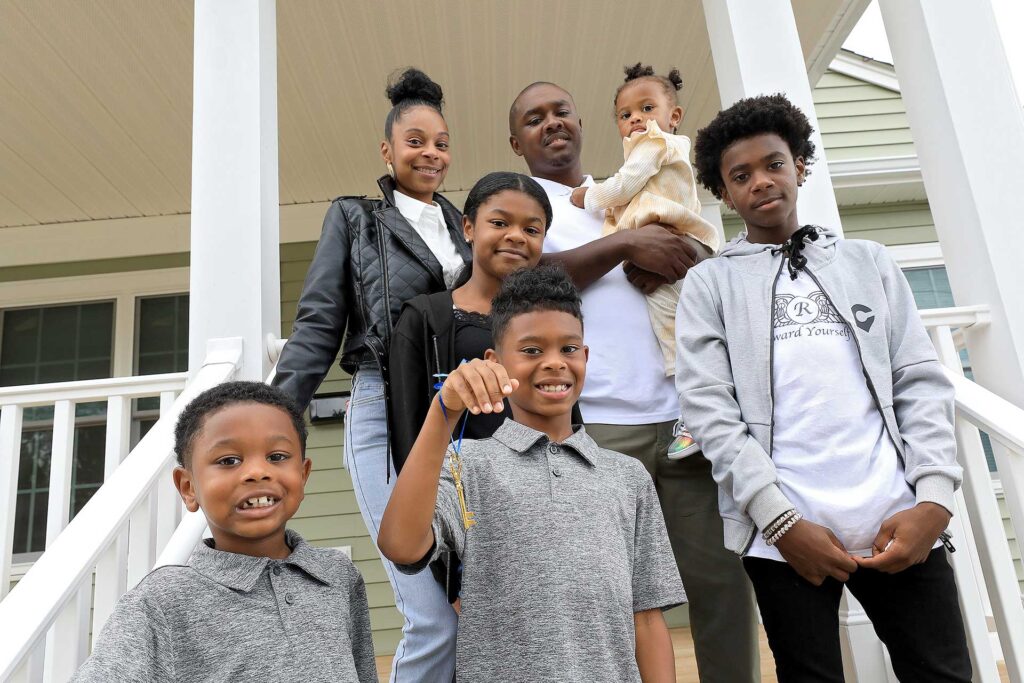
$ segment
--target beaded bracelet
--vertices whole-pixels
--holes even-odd
[[[771,537],[765,540],[766,545],[770,546],[774,546],[796,523],[802,519],[802,515],[798,512],[796,512],[779,529],[775,531]]]
[[[791,508],[780,515],[765,528],[762,533],[763,538],[766,539],[770,537],[790,519],[793,515],[798,514],[796,510]]]

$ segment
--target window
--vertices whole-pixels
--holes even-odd
[[[919,309],[942,308],[955,306],[948,277],[944,266],[931,266],[933,267],[912,268],[905,270],[904,273],[909,283]],[[990,472],[996,472],[996,466],[989,436],[982,431],[981,438],[983,447]],[[966,378],[974,380],[966,348],[960,351],[961,361]]]
[[[103,378],[111,376],[113,352],[114,303],[106,301],[0,311],[0,386],[9,386]],[[38,407],[25,410],[17,491],[14,553],[38,552],[44,548],[53,419],[53,407]],[[102,482],[106,403],[77,404],[73,450],[72,509],[77,512]]]
[[[189,298],[187,294],[138,298],[136,302],[136,325],[134,345],[135,353],[133,368],[133,375],[144,375],[186,371],[188,367],[188,326]],[[132,447],[149,431],[159,417],[159,398],[144,398],[133,401]]]
[[[134,375],[185,371],[188,363],[188,294],[173,294],[106,301],[4,309],[0,309],[0,387],[114,377],[115,353],[130,355]],[[14,548],[15,554],[36,553],[44,550],[53,423],[53,406],[25,409],[17,493]],[[102,484],[105,454],[106,402],[76,404],[71,511],[73,517]],[[159,398],[147,398],[133,401],[132,446],[149,430],[159,417]],[[115,349],[115,317],[122,315],[124,303],[134,316],[135,339],[119,339],[121,349]]]

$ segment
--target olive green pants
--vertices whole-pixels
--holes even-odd
[[[753,590],[739,557],[724,547],[722,522],[718,510],[718,488],[712,477],[710,463],[702,454],[694,454],[680,460],[669,460],[666,454],[672,439],[672,422],[631,426],[587,424],[585,429],[601,447],[631,456],[641,461],[653,478],[659,497],[671,544],[689,602],[690,626],[694,642],[698,670],[702,683],[755,683],[760,681],[756,610]]]

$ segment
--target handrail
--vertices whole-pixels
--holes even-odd
[[[926,327],[947,326],[953,328],[966,328],[971,326],[988,324],[991,320],[990,310],[987,305],[973,305],[969,306],[923,309],[919,310],[920,318]]]
[[[109,547],[118,543],[125,527],[166,469],[172,457],[173,425],[184,407],[201,392],[231,378],[241,363],[241,340],[215,340],[210,344],[206,363],[185,388],[171,407],[116,469],[4,600],[0,604],[0,623],[18,626],[5,630],[5,637],[0,640],[0,680],[7,680],[33,652],[51,626],[80,589]]]
[[[157,394],[166,391],[180,391],[187,382],[188,373],[167,373],[161,374],[42,384],[0,388],[0,406],[14,404],[29,407],[52,404],[58,401],[67,400],[80,403],[85,402],[104,400],[111,397],[125,397],[132,398]]]
[[[953,384],[956,392],[955,406],[961,416],[1017,455],[1024,455],[1024,410],[954,371],[944,368],[947,376]]]

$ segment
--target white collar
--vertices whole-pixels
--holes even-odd
[[[532,178],[538,182],[547,194],[554,196],[569,196],[575,188],[553,181],[544,178],[536,177]],[[594,185],[594,181],[591,175],[585,175],[581,186],[588,187]]]
[[[404,194],[397,190],[394,193],[394,202],[400,213],[414,226],[418,225],[425,212],[428,216],[432,214],[436,218],[440,213],[440,206],[435,202],[428,204]]]

